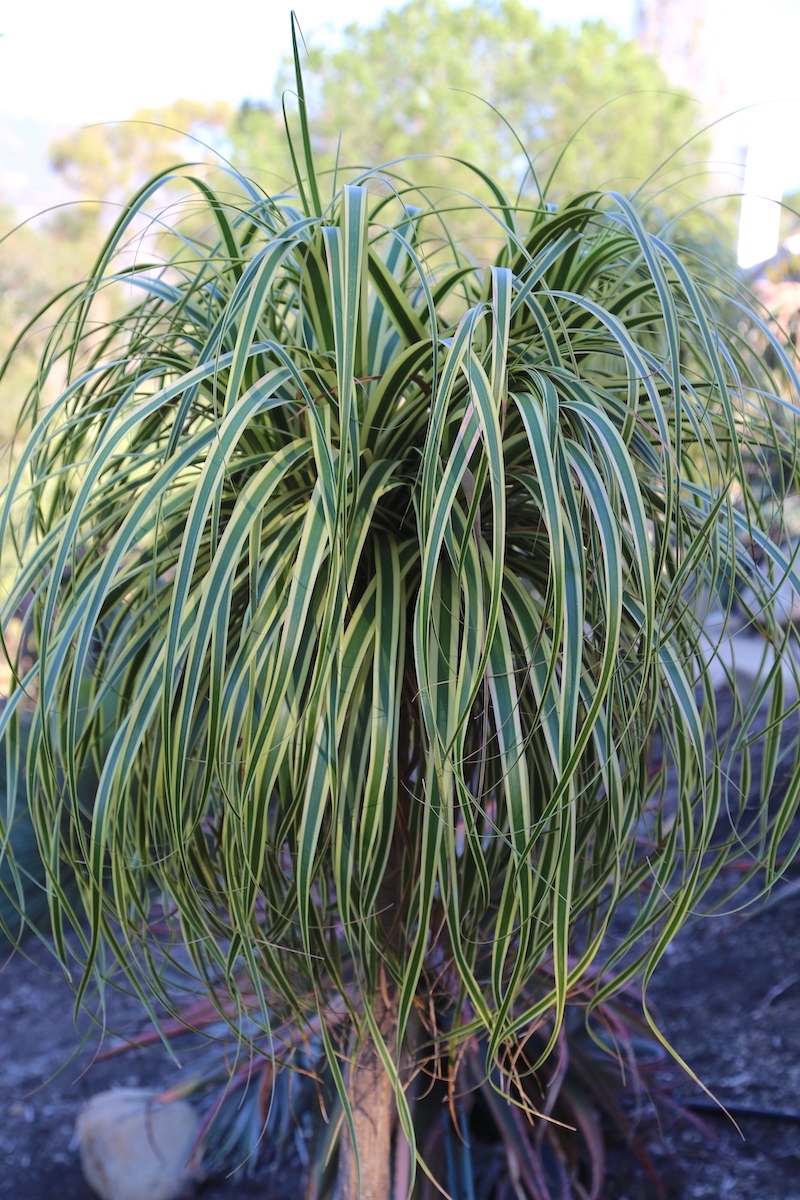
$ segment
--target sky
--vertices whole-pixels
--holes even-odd
[[[235,0],[226,5],[218,0],[137,0],[135,7],[105,0],[0,0],[0,201],[12,204],[22,219],[75,197],[48,168],[47,149],[53,138],[85,124],[127,119],[139,108],[166,105],[180,97],[206,101],[222,99],[232,104],[270,98],[281,57],[290,50],[290,14],[293,6],[304,31],[317,31],[330,40],[349,22],[374,23],[388,7],[401,7],[402,0]],[[627,34],[631,33],[633,0],[541,0],[536,6],[548,22],[578,22],[585,18],[603,18]]]
[[[280,58],[290,47],[290,12],[293,3],[304,30],[324,30],[330,39],[348,22],[373,23],[387,7],[399,7],[402,0],[207,0],[138,0],[134,6],[100,0],[0,0],[0,194],[26,215],[68,197],[47,167],[47,146],[52,137],[80,125],[129,118],[137,108],[167,104],[180,97],[209,101],[221,98],[232,103],[269,98]],[[800,46],[800,0],[703,0],[708,12],[704,34],[705,73],[697,87],[709,119],[743,106],[758,105],[723,125],[719,140],[722,157],[734,162],[734,184],[740,186],[742,149],[748,142],[759,147],[756,166],[746,177],[755,197],[800,186],[800,88],[796,62]],[[633,34],[633,0],[533,0],[548,22],[603,18],[627,35]],[[700,0],[684,0],[686,10],[693,13]]]
[[[179,97],[208,101],[223,98],[235,104],[244,99],[268,97],[281,55],[290,47],[290,11],[294,6],[302,27],[310,30],[331,21],[340,27],[351,21],[373,23],[387,7],[400,7],[371,0],[232,0],[228,5],[214,0],[139,0],[132,6],[105,0],[0,0],[0,113],[10,117],[76,124],[127,118],[138,107],[167,104]],[[576,21],[586,16],[603,17],[629,32],[633,0],[543,0],[535,5],[549,20]]]

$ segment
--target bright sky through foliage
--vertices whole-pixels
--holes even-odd
[[[132,7],[101,0],[0,0],[0,197],[32,212],[60,198],[56,179],[45,170],[46,146],[54,134],[83,124],[127,119],[139,108],[166,105],[181,97],[203,101],[222,99],[236,106],[245,99],[270,98],[278,63],[290,44],[289,16],[293,3],[304,30],[327,27],[331,38],[348,22],[373,23],[387,7],[401,7],[399,0],[234,0],[235,17],[215,0],[143,0]],[[794,133],[800,124],[800,87],[796,65],[800,36],[800,0],[758,0],[757,15],[751,0],[705,0],[706,77],[697,80],[694,89],[705,103],[709,118],[755,103],[762,107],[728,122],[720,138],[723,160],[731,163],[731,191],[741,188],[742,147],[760,145],[760,159],[769,161],[764,171],[749,170],[748,183],[756,197],[791,190],[800,184],[800,143]],[[573,22],[600,16],[629,36],[633,31],[633,0],[531,0],[548,22]],[[762,210],[761,233],[742,259],[761,254],[759,238],[775,219],[754,201],[753,214]]]
[[[139,0],[135,6],[122,6],[106,0],[39,0],[26,4],[4,1],[0,8],[0,114],[75,125],[96,121],[124,119],[139,107],[167,104],[179,97],[210,101],[221,98],[235,104],[248,97],[258,99],[269,96],[280,57],[290,47],[289,15],[293,6],[303,27],[310,30],[331,21],[340,27],[349,22],[372,23],[388,7],[399,7],[399,0],[389,4],[376,0],[235,0],[235,19],[228,19],[217,0]],[[630,27],[631,0],[546,0],[536,5],[548,20],[576,21],[586,16],[602,16],[626,30]]]
[[[280,57],[289,48],[289,14],[294,3],[302,26],[309,31],[327,24],[340,28],[348,22],[372,23],[388,7],[400,7],[400,0],[235,0],[235,19],[229,19],[217,0],[141,0],[133,7],[102,0],[34,0],[30,4],[0,0],[0,116],[68,125],[127,118],[139,107],[167,104],[180,97],[209,101],[221,98],[235,104],[246,98],[260,99],[269,96]],[[706,0],[708,15],[703,35],[709,44],[714,75],[724,76],[723,89],[734,107],[767,96],[775,99],[798,93],[796,59],[800,38],[800,0],[759,0],[757,20],[751,0]],[[546,20],[576,22],[584,18],[604,18],[628,35],[632,32],[633,0],[532,0]]]
[[[235,19],[228,20],[216,0],[141,0],[134,6],[117,5],[106,0],[38,0],[30,5],[10,4],[1,19],[3,38],[0,42],[0,112],[15,116],[74,124],[127,118],[138,107],[168,104],[179,96],[208,101],[220,98],[236,103],[246,97],[268,97],[280,57],[289,45],[290,0],[237,0]],[[340,19],[366,21],[386,7],[367,0],[343,0],[335,6]],[[332,5],[321,0],[301,0],[298,6],[303,24],[310,28],[330,19]]]
[[[217,0],[140,0],[132,7],[99,0],[0,0],[0,203],[11,203],[25,217],[71,198],[71,193],[47,166],[47,148],[52,139],[82,125],[128,119],[140,108],[166,106],[180,98],[209,102],[222,99],[236,106],[246,99],[270,99],[280,59],[290,48],[290,12],[294,6],[304,31],[327,29],[332,40],[347,23],[372,24],[388,7],[401,7],[401,0],[235,0],[235,19],[229,19]],[[550,23],[602,17],[628,35],[631,31],[633,0],[541,0],[536,6]]]

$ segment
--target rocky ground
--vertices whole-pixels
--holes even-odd
[[[698,1197],[738,1200],[800,1200],[800,889],[789,878],[763,903],[750,910],[699,920],[679,934],[654,981],[649,995],[660,1015],[663,1029],[679,1053],[739,1123],[719,1111],[699,1112],[704,1128],[677,1112],[663,1121],[661,1140],[654,1127],[642,1127],[647,1149],[661,1176],[663,1192],[624,1146],[612,1143],[605,1200],[693,1200]],[[82,1177],[72,1134],[76,1115],[89,1095],[113,1085],[161,1086],[174,1073],[163,1049],[136,1050],[107,1062],[93,1062],[100,1040],[97,1032],[80,1025],[83,1045],[73,1025],[72,993],[41,946],[28,946],[28,958],[16,953],[0,969],[0,1200],[91,1200]],[[298,1200],[300,1166],[294,1161],[278,1172],[209,1180],[200,1188],[198,1200],[251,1199]],[[116,1031],[141,1029],[140,1007],[134,1000],[115,994],[108,1014]],[[708,1098],[687,1078],[676,1094],[688,1104],[701,1104]]]

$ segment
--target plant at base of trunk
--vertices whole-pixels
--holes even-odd
[[[184,171],[199,200],[168,240],[168,262],[122,253],[169,172],[142,189],[112,230],[89,285],[56,321],[25,415],[38,418],[3,497],[4,557],[17,556],[8,614],[28,595],[38,653],[0,715],[10,797],[24,768],[31,814],[45,871],[54,949],[76,981],[79,999],[116,964],[153,1013],[152,995],[168,1006],[178,950],[154,944],[149,916],[156,905],[223,1019],[247,1016],[276,1059],[287,1030],[315,1028],[344,1118],[340,1200],[386,1187],[388,1129],[412,1187],[431,1173],[415,1131],[412,1075],[418,1044],[453,1081],[458,1067],[535,1129],[549,1116],[524,1083],[558,1053],[568,1003],[592,1016],[636,975],[646,984],[675,932],[697,906],[729,856],[750,845],[775,879],[777,851],[797,805],[800,771],[779,804],[769,806],[794,659],[776,654],[762,686],[771,708],[757,812],[721,772],[703,606],[740,600],[767,640],[784,649],[774,590],[785,579],[800,592],[793,558],[762,528],[761,510],[795,486],[798,378],[780,346],[781,381],[767,375],[737,331],[719,324],[714,296],[624,196],[589,192],[560,207],[519,208],[478,171],[491,203],[477,204],[504,244],[485,268],[447,236],[447,204],[381,172],[355,177],[323,203],[311,156],[299,70],[301,123],[296,196],[267,197],[240,178],[224,194]],[[103,290],[118,285],[144,297],[120,318],[104,320]],[[57,374],[66,379],[56,403],[38,412],[40,389]],[[100,780],[91,806],[81,800],[78,781],[90,767]],[[535,1168],[518,1163],[517,1194],[535,1195]],[[36,699],[23,762],[18,713]],[[759,705],[741,706],[743,756]]]
[[[497,1200],[519,1188],[534,1200],[550,1200],[561,1195],[600,1197],[606,1177],[605,1129],[610,1127],[641,1161],[660,1197],[663,1193],[660,1177],[644,1145],[643,1136],[659,1142],[663,1120],[689,1114],[670,1097],[683,1075],[653,1036],[638,1010],[640,998],[634,988],[597,1006],[589,1032],[578,1007],[568,1009],[555,1060],[525,1077],[519,1099],[530,1112],[538,1108],[547,1117],[536,1124],[497,1094],[499,1074],[487,1079],[484,1071],[485,1045],[474,1041],[450,1068],[436,1061],[436,1040],[420,1029],[405,1067],[416,1141],[432,1177],[418,1180],[420,1200],[433,1200],[442,1188],[455,1200]],[[192,1097],[204,1111],[193,1152],[206,1175],[255,1171],[264,1155],[278,1169],[294,1154],[305,1171],[305,1200],[333,1200],[344,1124],[317,1023],[275,1031],[271,1048],[263,1035],[245,1048],[254,1031],[246,1009],[235,1019],[236,1005],[220,991],[214,1004],[205,996],[180,1006],[178,1016],[107,1045],[98,1056],[102,1060],[167,1039],[181,1068],[158,1096],[162,1103]],[[384,1164],[392,1173],[384,1194],[396,1197],[407,1195],[410,1165],[407,1147],[395,1130],[386,1134]],[[522,1052],[536,1060],[548,1040],[546,1029],[532,1035]],[[336,1041],[345,1010],[332,1007],[326,1014],[329,1036]],[[205,1040],[186,1050],[187,1035],[201,1032]],[[238,1046],[228,1023],[238,1018]],[[228,1020],[220,1018],[219,1004],[225,1008]]]

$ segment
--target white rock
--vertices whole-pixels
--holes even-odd
[[[76,1126],[83,1172],[87,1182],[103,1200],[173,1200],[189,1191],[197,1175],[187,1164],[199,1118],[188,1102],[180,1100],[165,1104],[158,1103],[153,1092],[136,1088],[121,1088],[96,1094],[79,1114]]]
[[[800,624],[800,598],[789,580],[783,578],[777,586],[771,585],[763,573],[759,572],[762,576],[763,580],[761,587],[764,591],[760,598],[752,588],[745,588],[742,594],[742,600],[756,615],[760,614],[764,603],[763,595],[770,595],[775,605],[775,616],[779,625],[784,629],[790,624],[796,625]]]
[[[723,614],[716,609],[706,615],[699,641],[700,650],[706,661],[712,685],[715,689],[725,688],[732,680],[744,698],[765,682],[778,663],[784,686],[784,698],[787,706],[797,701],[800,678],[800,659],[796,638],[782,653],[762,636],[747,629],[737,629],[735,624],[727,623]]]

